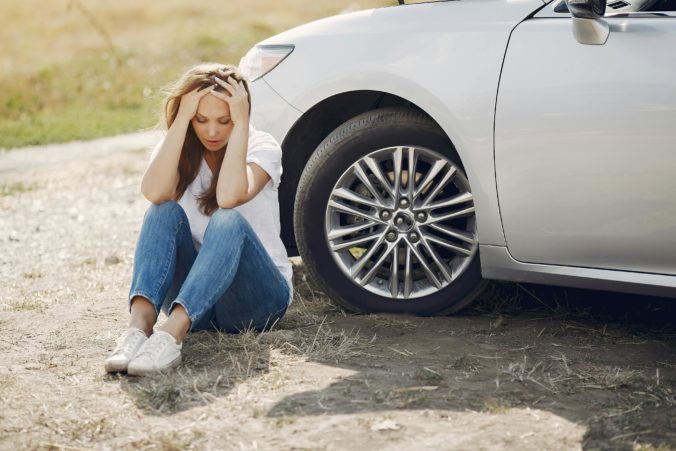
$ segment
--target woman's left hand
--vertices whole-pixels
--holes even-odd
[[[231,120],[234,124],[241,123],[249,123],[249,105],[247,92],[242,81],[236,81],[234,77],[225,75],[227,82],[218,77],[214,77],[215,81],[226,90],[228,94],[219,92],[214,90],[209,93],[224,101],[229,105]]]

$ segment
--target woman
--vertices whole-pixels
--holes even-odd
[[[282,171],[280,146],[269,134],[256,130],[250,123],[250,98],[247,83],[233,65],[203,64],[189,69],[170,91],[165,104],[166,135],[153,152],[141,183],[142,194],[153,203],[146,213],[136,248],[132,281],[129,297],[130,323],[105,365],[107,372],[127,371],[131,375],[144,375],[163,371],[180,364],[183,337],[190,330],[214,329],[234,333],[247,329],[264,330],[281,318],[292,299],[291,266],[280,237],[279,209],[277,191]],[[153,332],[160,309],[168,315],[168,320]]]

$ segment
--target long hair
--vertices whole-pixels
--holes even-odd
[[[215,85],[214,90],[227,93],[224,88],[215,82],[213,77],[223,78],[219,71],[233,71],[232,77],[237,81],[243,81],[249,105],[249,115],[251,111],[251,99],[248,84],[243,76],[236,66],[216,63],[204,63],[195,66],[186,71],[168,90],[164,105],[164,117],[167,128],[171,126],[176,118],[182,96],[198,88],[203,89]],[[205,149],[196,134],[190,121],[179,160],[178,168],[179,178],[174,199],[178,201],[183,195],[187,188],[198,175],[203,153]],[[216,187],[225,152],[219,152],[217,160],[217,167],[210,185],[198,198],[199,208],[205,215],[211,215],[218,207],[216,196]]]

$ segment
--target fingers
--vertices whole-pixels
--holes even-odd
[[[220,99],[224,101],[229,104],[232,99],[232,97],[230,96],[228,96],[223,93],[213,90],[212,89],[211,94]]]
[[[213,85],[209,86],[196,88],[193,92],[194,93],[200,97],[201,97],[207,94],[212,91],[216,87]]]
[[[229,83],[232,79],[232,77],[229,77],[227,82],[224,81],[218,77],[213,77],[214,81],[225,89],[232,95],[234,94],[235,90],[231,83]]]
[[[226,79],[235,73],[234,70],[225,70],[221,69],[217,71],[219,72],[217,73],[221,74],[221,78]]]

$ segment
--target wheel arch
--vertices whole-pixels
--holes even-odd
[[[413,102],[397,95],[381,91],[365,90],[345,92],[328,97],[316,104],[305,112],[292,126],[282,142],[283,154],[282,164],[284,169],[279,194],[281,231],[281,236],[290,257],[298,255],[293,225],[293,214],[294,202],[298,183],[302,173],[311,155],[324,138],[339,126],[348,120],[360,114],[377,109],[389,107],[399,107],[408,108],[421,112],[431,119],[444,133],[455,147],[454,141],[429,113]]]

